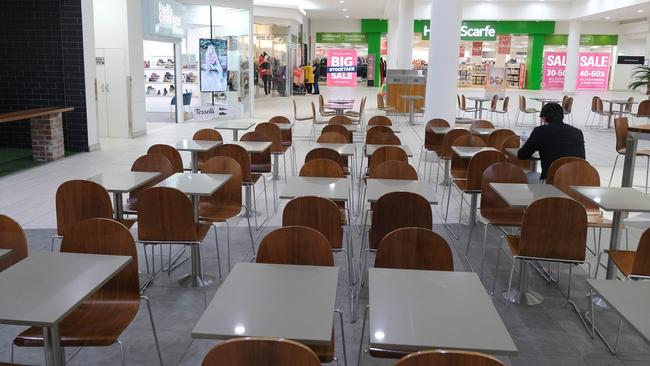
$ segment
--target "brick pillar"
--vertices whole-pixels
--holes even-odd
[[[62,113],[61,113],[30,119],[33,157],[34,161],[52,161],[61,159],[65,156]]]

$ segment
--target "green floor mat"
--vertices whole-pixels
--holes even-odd
[[[0,177],[25,169],[43,164],[43,162],[37,162],[32,159],[32,149],[4,148],[0,148]]]

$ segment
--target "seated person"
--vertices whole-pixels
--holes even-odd
[[[563,123],[564,115],[563,107],[556,103],[548,103],[542,109],[540,114],[543,124],[535,128],[528,139],[518,152],[518,158],[521,160],[526,160],[531,158],[535,151],[539,151],[542,169],[540,179],[545,180],[549,167],[555,160],[565,157],[576,157],[585,158],[584,136],[581,130],[570,125]]]

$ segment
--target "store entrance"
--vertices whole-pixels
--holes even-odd
[[[260,98],[283,97],[288,96],[288,75],[287,71],[288,65],[288,39],[289,27],[267,24],[254,24],[254,51],[256,56],[255,63],[255,97]]]
[[[145,109],[147,122],[177,122],[176,117],[176,108],[178,104],[176,96],[178,91],[175,76],[175,68],[176,62],[174,54],[174,44],[172,43],[149,41],[145,40],[143,43],[144,63],[145,93]],[[189,89],[192,85],[190,78],[198,85],[198,76],[193,72],[187,75],[188,80],[184,87]],[[195,90],[194,95],[198,95]]]

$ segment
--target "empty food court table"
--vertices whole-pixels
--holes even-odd
[[[191,152],[191,169],[193,173],[198,173],[198,154],[203,152],[207,152],[214,149],[218,146],[222,145],[222,141],[191,140],[180,140],[174,147],[179,151],[187,151]]]
[[[369,314],[369,348],[377,350],[389,350],[407,353],[435,349],[474,351],[502,355],[516,355],[518,351],[477,274],[472,272],[450,272],[369,268],[369,304],[365,311]],[[361,343],[363,346],[366,318],[364,314]]]
[[[531,99],[541,103],[542,108],[543,107],[548,103],[561,103],[562,101],[561,99],[553,98],[534,97]]]
[[[634,101],[628,102],[627,100],[617,99],[604,99],[601,101],[608,103],[609,103],[608,127],[609,128],[611,128],[612,116],[617,113],[613,109],[614,105],[618,105],[619,107],[618,115],[620,117],[624,115],[624,108],[628,103],[637,104],[639,103]]]
[[[290,339],[311,346],[328,346],[332,338],[333,321],[339,268],[335,267],[306,266],[248,263],[237,263],[221,286],[192,331],[191,336],[196,339],[211,339],[224,340],[241,337],[269,337]]]
[[[368,157],[372,156],[373,153],[378,149],[382,147],[389,146],[393,146],[398,147],[405,151],[408,157],[412,157],[413,155],[412,151],[408,145],[384,145],[370,144],[366,144],[365,147],[365,156]]]
[[[279,197],[281,199],[291,199],[303,196],[316,196],[329,199],[333,201],[341,201],[346,202],[351,198],[350,184],[349,180],[345,178],[306,177],[289,177],[286,184]]]
[[[262,153],[271,148],[273,142],[263,141],[238,141],[232,143],[238,145],[242,147],[247,151],[249,155],[256,153]],[[247,184],[245,187],[245,206],[246,210],[243,215],[243,217],[253,217],[258,214],[253,210],[253,205],[252,186]],[[279,164],[276,158],[273,164],[273,174],[278,171],[279,167],[278,166]]]
[[[488,102],[492,101],[492,97],[474,97],[470,96],[465,98],[468,100],[471,100],[475,102],[474,118],[482,119],[483,105],[484,102]]]
[[[627,281],[609,280],[587,279],[588,286],[596,292],[609,306],[620,317],[620,321],[614,348],[609,344],[599,330],[595,328],[596,333],[608,348],[612,354],[616,354],[620,336],[622,321],[625,320],[642,338],[646,343],[650,343],[650,316],[648,316],[648,304],[650,304],[650,283],[647,281]],[[590,322],[594,322],[595,315],[592,311]]]
[[[387,179],[367,179],[367,186],[366,193],[368,202],[372,203],[376,202],[379,198],[385,194],[393,192],[406,192],[415,193],[425,198],[432,205],[438,204],[438,200],[434,193],[433,187],[425,182],[417,180]]]
[[[461,158],[466,159],[470,159],[480,152],[487,151],[498,151],[491,147],[485,147],[463,146],[452,146],[452,152]]]
[[[470,131],[472,134],[480,136],[484,138],[487,138],[490,134],[496,130],[495,128],[471,128]]]
[[[65,356],[61,346],[61,337],[59,331],[59,324],[84,301],[132,261],[130,256],[100,255],[38,251],[0,273],[0,324],[42,327],[46,365],[65,365]]]
[[[490,183],[490,187],[512,208],[525,209],[538,199],[553,197],[571,198],[554,186],[546,184],[524,184],[502,183]],[[540,304],[543,300],[542,296],[528,288],[528,269],[525,261],[520,261],[519,276],[519,289],[511,291],[509,301],[513,303],[527,305],[535,305]],[[538,269],[538,272],[548,281],[550,278]]]
[[[212,128],[218,130],[232,130],[232,137],[233,141],[238,141],[238,132],[247,130],[256,125],[256,122],[252,121],[220,121]]]
[[[152,172],[118,171],[108,171],[89,178],[87,179],[94,182],[104,187],[107,191],[112,193],[114,202],[115,218],[118,221],[123,219],[123,199],[122,195],[125,193],[129,193],[161,175],[160,173]]]
[[[618,250],[623,215],[632,212],[650,212],[650,197],[647,195],[631,187],[574,187],[572,189],[602,209],[613,213],[612,224],[612,231],[610,237],[609,250]],[[607,268],[607,279],[615,279],[616,273],[616,267],[609,257]]]
[[[156,185],[156,187],[167,187],[177,189],[185,194],[191,196],[194,212],[195,221],[199,223],[199,201],[200,197],[208,197],[215,193],[221,187],[231,178],[231,174],[214,174],[192,173],[176,173]],[[179,284],[189,287],[202,287],[214,282],[214,277],[207,275],[202,272],[202,265],[200,259],[199,247],[196,245],[191,245],[191,273],[183,276],[178,280]]]
[[[414,101],[417,100],[423,100],[425,96],[417,95],[401,95],[401,98],[409,101],[409,124],[411,125],[415,125],[414,116]]]
[[[313,147],[314,149],[319,148],[324,148],[331,149],[337,151],[340,155],[346,159],[351,159],[351,165],[352,169],[351,173],[352,177],[356,176],[355,173],[356,166],[354,157],[356,156],[356,145],[353,143],[340,144],[336,143],[316,143]]]
[[[344,115],[345,110],[351,110],[355,107],[354,106],[353,102],[349,102],[345,103],[344,102],[338,103],[340,102],[334,102],[330,101],[324,105],[324,108],[333,110],[335,111],[337,116],[342,115]]]

